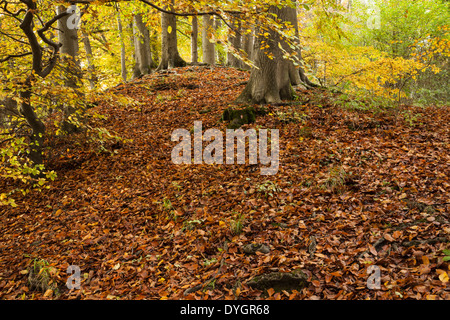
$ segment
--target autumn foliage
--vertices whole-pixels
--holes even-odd
[[[450,113],[448,107],[360,108],[351,104],[343,104],[341,95],[325,90],[297,90],[297,102],[279,106],[266,105],[268,113],[244,128],[271,128],[280,130],[280,168],[275,176],[260,176],[257,165],[176,165],[171,162],[171,132],[176,128],[192,129],[194,121],[202,121],[204,130],[212,128],[226,129],[226,124],[218,121],[222,113],[239,94],[250,73],[227,68],[188,67],[152,75],[109,89],[91,112],[103,114],[105,118],[91,118],[89,125],[103,127],[123,140],[91,141],[83,139],[83,133],[51,139],[45,142],[52,150],[44,154],[48,169],[57,172],[57,179],[45,190],[13,195],[17,207],[3,206],[0,210],[0,299],[352,299],[450,299],[448,289],[450,268],[448,260],[449,220],[449,127]],[[271,271],[288,272],[300,268],[308,277],[307,287],[297,290],[257,290],[247,284],[253,277]],[[68,265],[78,265],[81,270],[81,290],[68,290],[65,285]],[[367,268],[372,265],[379,266],[381,274],[381,289],[375,290],[367,288]],[[41,269],[49,285],[30,285],[30,275]],[[264,251],[246,254],[245,245],[265,244]],[[0,188],[6,188],[11,181],[1,180]],[[122,100],[110,99],[112,93]]]

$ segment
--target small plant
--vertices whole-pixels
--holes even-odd
[[[215,288],[215,286],[216,278],[214,278],[206,284],[203,290],[205,292],[207,290],[214,290]]]
[[[329,190],[334,193],[340,193],[344,191],[345,187],[345,183],[348,175],[342,167],[332,167],[329,171],[328,178],[323,181],[321,185],[321,188]]]
[[[267,181],[263,183],[256,186],[256,191],[262,193],[263,193],[267,196],[269,196],[273,197],[273,194],[281,191],[281,188],[275,183],[271,181]]]
[[[422,115],[422,114],[419,113],[415,114],[412,111],[408,110],[407,110],[402,113],[405,121],[410,127],[416,127],[414,126],[419,125],[422,123],[418,123],[418,121]]]
[[[181,98],[185,96],[186,92],[184,89],[179,89],[176,94],[176,98]]]
[[[307,116],[303,113],[299,113],[295,111],[293,113],[292,111],[288,112],[283,112],[279,111],[275,113],[279,121],[285,123],[304,123]]]
[[[169,211],[173,209],[172,203],[171,203],[170,199],[164,198],[163,201],[163,206],[164,210]]]
[[[306,179],[304,179],[301,184],[303,186],[307,187],[307,188],[311,187],[314,183],[314,181],[312,179],[308,178]]]
[[[302,140],[305,138],[308,138],[312,137],[312,129],[308,126],[304,126],[299,129],[299,139]]]
[[[189,230],[194,230],[195,228],[203,223],[203,220],[200,220],[196,219],[198,220],[193,220],[185,221],[183,224],[182,231]]]
[[[240,215],[237,215],[236,219],[231,222],[231,231],[233,235],[239,235],[242,231],[243,230],[244,218],[242,214],[238,214]]]
[[[443,261],[450,261],[450,249],[446,249],[442,250],[442,251],[445,255],[443,259]]]
[[[170,199],[165,198],[164,197],[162,206],[164,211],[168,212],[167,220],[168,219],[170,219],[175,221],[177,220],[177,216],[173,206],[170,200]]]
[[[37,258],[33,260],[33,264],[29,267],[28,272],[28,283],[31,290],[38,290],[45,293],[50,289],[57,294],[57,285],[53,277],[56,272],[54,268],[50,267],[48,262],[43,259],[37,259]]]
[[[159,93],[158,93],[155,100],[156,100],[157,103],[161,103],[167,100],[167,99],[168,98],[163,95]]]
[[[203,262],[203,266],[208,266],[217,262],[217,258],[213,257],[212,259],[207,259],[205,258]]]
[[[174,181],[173,180],[172,184],[179,192],[182,188],[182,187],[178,182]]]

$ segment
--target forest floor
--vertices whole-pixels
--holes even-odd
[[[450,144],[450,111],[448,107],[421,107],[403,106],[392,109],[379,108],[364,110],[328,91],[297,90],[297,104],[266,107],[268,113],[243,129],[280,129],[280,163],[277,175],[261,175],[259,168],[264,165],[172,164],[171,151],[178,142],[171,142],[171,133],[178,128],[193,131],[194,121],[202,121],[203,128],[226,129],[226,124],[219,121],[222,113],[243,89],[250,73],[228,68],[187,67],[166,73],[157,73],[111,89],[95,109],[107,118],[91,120],[128,141],[101,144],[81,142],[83,134],[46,142],[52,149],[46,155],[47,167],[59,175],[47,190],[14,197],[18,207],[0,207],[0,299],[412,299],[450,299],[449,262],[442,250],[450,249]],[[305,288],[282,290],[258,290],[249,286],[249,280],[258,275],[271,272],[289,272],[300,268],[309,279]],[[81,290],[66,288],[68,265],[78,265],[81,271]],[[141,104],[110,103],[107,95],[112,92],[130,96]],[[367,270],[373,264],[380,272],[380,288],[368,286],[374,278]],[[263,252],[245,253],[245,244],[265,244]],[[39,279],[36,269],[48,279]]]

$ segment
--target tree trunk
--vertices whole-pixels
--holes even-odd
[[[295,74],[291,74],[291,78],[292,82],[293,85],[304,84],[305,86],[310,88],[315,87],[319,87],[319,85],[315,84],[309,80],[305,73],[304,69],[300,66],[298,66],[296,71],[291,70],[291,72],[295,72],[296,74],[298,71],[298,76]],[[290,18],[291,23],[292,22],[295,29],[295,35],[299,40],[299,30],[298,25],[297,10],[295,10]],[[298,49],[297,58],[300,64],[303,59],[302,60],[301,48]]]
[[[122,23],[119,10],[117,6],[116,8],[117,12],[117,22],[118,26],[119,36],[121,47],[121,75],[124,82],[126,82],[127,78],[126,61],[125,43],[124,40]]]
[[[193,16],[192,19],[192,23],[191,42],[191,53],[192,61],[190,61],[194,64],[198,64],[198,20],[196,16]]]
[[[150,34],[148,29],[145,25],[142,20],[142,14],[136,14],[133,18],[133,32],[135,55],[135,63],[136,63],[134,76],[137,77],[151,73],[151,67],[153,63],[150,48]]]
[[[58,41],[61,43],[60,54],[64,55],[63,60],[66,65],[67,77],[65,83],[66,86],[73,88],[79,87],[79,81],[81,76],[79,68],[79,62],[77,58],[79,51],[78,37],[78,33],[76,28],[70,29],[68,27],[68,20],[70,16],[66,16],[58,20]],[[63,6],[58,6],[58,14],[65,12],[66,8]]]
[[[85,49],[88,67],[89,79],[90,88],[91,90],[95,89],[96,84],[98,80],[98,79],[95,73],[95,67],[93,63],[93,58],[92,49],[90,41],[89,36],[86,32],[83,32],[83,44]]]
[[[256,38],[254,49],[254,62],[257,67],[252,70],[249,82],[241,94],[236,100],[236,103],[277,103],[283,100],[289,100],[293,99],[293,90],[291,84],[292,71],[295,67],[292,61],[283,58],[283,52],[280,47],[284,48],[288,52],[289,47],[276,31],[270,29],[267,33],[269,34],[268,38],[261,35]],[[275,6],[270,6],[268,14],[275,14],[281,21],[290,21],[294,15],[295,8],[287,7],[279,8]],[[262,49],[263,44],[269,47]],[[256,32],[257,35],[263,32]]]
[[[19,95],[21,101],[20,112],[23,116],[32,130],[30,138],[30,147],[28,151],[28,157],[35,165],[43,164],[42,151],[46,128],[44,123],[37,116],[31,104],[31,100],[33,84],[36,79],[35,76],[39,76],[40,78],[44,78],[51,73],[56,64],[60,48],[60,44],[53,42],[38,32],[39,37],[53,48],[53,52],[43,64],[43,48],[41,44],[33,30],[34,15],[37,10],[36,3],[31,1],[25,3],[28,8],[21,22],[20,27],[27,38],[30,45],[33,58],[32,69],[31,75],[23,82],[23,87]],[[59,19],[64,16],[59,14],[55,18]]]
[[[81,72],[79,62],[77,58],[79,52],[78,33],[76,28],[68,28],[68,20],[71,16],[66,16],[58,20],[58,39],[61,44],[60,52],[62,56],[62,60],[66,68],[66,72],[65,86],[76,90],[80,87],[81,79]],[[63,131],[70,133],[74,132],[78,129],[77,125],[70,121],[69,118],[75,114],[76,110],[71,104],[69,105],[64,105],[63,108],[64,119],[62,125]],[[57,10],[59,15],[67,10],[64,6],[58,6]]]
[[[294,28],[295,33],[295,38],[297,42],[295,45],[299,45],[299,34],[298,25],[297,8],[296,6],[293,8],[286,8],[286,20],[290,22]],[[300,66],[295,66],[293,62],[289,64],[289,76],[291,80],[291,85],[298,85],[302,83],[300,76],[299,70]],[[289,46],[283,46],[290,54],[294,54],[296,52]],[[297,50],[296,58],[299,59],[299,55]],[[297,64],[301,63],[298,59]]]
[[[234,18],[233,20],[232,18],[231,25],[233,26],[234,30],[229,30],[229,41],[233,48],[236,52],[239,52],[241,48],[241,42],[242,38],[240,32],[241,34],[241,25],[240,21]],[[242,62],[239,58],[234,55],[233,55],[231,51],[228,51],[227,56],[227,65],[231,67],[240,68],[244,65]]]
[[[247,57],[251,62],[253,59],[252,55],[253,53],[254,40],[253,31],[250,33],[246,33],[242,35],[242,40],[241,38],[242,45],[241,43],[242,48],[247,55]],[[250,68],[246,63],[242,63],[242,68],[246,69],[250,69]]]
[[[38,118],[31,105],[30,100],[32,93],[32,86],[31,75],[26,81],[24,86],[24,90],[20,92],[21,105],[20,110],[21,113],[25,118],[27,122],[30,126],[32,130],[32,133],[30,137],[30,147],[28,157],[35,165],[43,164],[43,157],[42,153],[45,133],[46,129],[45,124]]]
[[[307,77],[303,68],[301,67],[299,67],[299,72],[300,78],[302,82],[307,88],[320,87],[320,86],[310,81],[308,77]],[[301,49],[299,49],[298,56],[300,61],[302,61]]]
[[[163,70],[178,67],[182,67],[186,66],[186,62],[183,60],[179,54],[177,44],[177,31],[176,16],[174,15],[161,12],[162,42],[161,51],[161,61],[157,69],[158,70]]]
[[[214,43],[209,40],[210,39],[210,35],[213,31],[213,17],[210,15],[204,15],[203,17],[202,40],[203,62],[210,65],[214,65],[215,63],[215,47]]]

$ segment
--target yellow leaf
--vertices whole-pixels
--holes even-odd
[[[443,270],[438,269],[438,270],[435,271],[439,274],[439,278],[444,284],[448,282],[449,281],[449,277],[447,273]]]
[[[172,27],[170,26],[167,27],[167,31],[170,35],[172,32]]]
[[[44,297],[51,297],[53,293],[53,290],[51,289],[50,289],[46,290],[46,292],[44,293]]]

